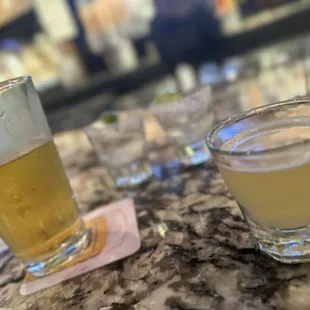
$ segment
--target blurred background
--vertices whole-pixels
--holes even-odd
[[[134,109],[148,106],[155,97],[167,92],[181,91],[186,92],[205,84],[212,86],[215,103],[219,109],[219,118],[224,118],[236,111],[236,103],[241,110],[280,100],[307,94],[310,84],[310,0],[27,0],[0,0],[0,81],[26,74],[31,75],[39,92],[53,132],[80,127],[90,123],[104,110]]]

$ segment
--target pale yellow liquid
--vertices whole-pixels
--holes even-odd
[[[310,162],[305,159],[300,163],[279,162],[275,161],[273,166],[265,168],[262,163],[262,169],[244,166],[236,164],[235,169],[219,166],[219,169],[224,179],[227,186],[239,204],[250,217],[254,221],[264,227],[287,229],[300,228],[310,225]],[[253,147],[263,146],[271,142],[283,145],[295,135],[296,139],[302,137],[307,137],[310,133],[310,127],[296,127],[288,130],[284,129],[279,132],[274,132],[270,135],[255,137],[234,148],[239,150],[244,149],[249,150]],[[226,147],[226,150],[233,145]]]
[[[310,224],[310,163],[297,167],[284,170],[265,172],[245,172],[229,170],[220,166],[219,168],[227,186],[238,202],[248,212],[250,217],[259,224],[265,227],[288,229],[304,227]]]
[[[52,256],[54,252],[59,250],[61,243],[71,236],[83,230],[85,225],[80,218],[74,197],[66,176],[54,142],[52,141],[21,157],[0,167],[0,235],[10,248],[14,255],[24,261],[38,261]]]

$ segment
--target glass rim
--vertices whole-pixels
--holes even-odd
[[[118,122],[108,124],[104,123],[101,119],[101,117],[97,118],[94,121],[87,125],[83,128],[85,132],[92,131],[101,131],[104,129],[110,128],[114,126]],[[112,111],[107,112],[114,115],[118,115],[119,111],[114,111],[114,110]],[[105,125],[99,128],[98,129],[97,125],[100,125],[98,124]],[[102,115],[104,112],[100,114]]]
[[[111,123],[104,123],[101,119],[100,117],[99,117],[91,123],[83,127],[83,129],[86,133],[95,132],[101,132],[104,130],[115,128],[119,123],[119,119],[117,122]],[[140,117],[140,121],[143,122],[143,116],[146,111],[143,109],[137,109],[133,110],[112,110],[107,112],[107,113],[119,116],[121,113],[123,118],[125,115],[128,119],[131,115],[137,115]]]
[[[293,147],[298,146],[304,145],[310,143],[310,139],[305,139],[285,145],[272,148],[268,148],[263,150],[245,151],[229,151],[223,150],[213,145],[212,140],[213,136],[221,130],[228,126],[233,124],[239,121],[269,110],[270,111],[274,110],[280,107],[290,106],[294,105],[297,106],[303,104],[310,104],[310,97],[307,96],[303,97],[299,97],[292,99],[277,102],[269,104],[259,107],[251,109],[238,115],[235,115],[223,121],[214,128],[208,135],[206,139],[206,143],[210,150],[214,153],[220,155],[243,157],[246,156],[261,155],[270,154],[278,151],[282,151],[287,150]]]
[[[0,82],[0,94],[4,92],[14,88],[28,82],[28,81],[32,81],[32,77],[29,75],[25,75],[23,76],[22,76],[10,79],[3,81]]]

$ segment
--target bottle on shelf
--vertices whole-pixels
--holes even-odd
[[[62,85],[67,89],[79,87],[84,85],[86,81],[87,75],[86,70],[79,55],[78,51],[75,45],[71,42],[66,42],[57,46],[58,50],[59,50],[58,55],[58,70],[61,82]]]
[[[10,40],[4,40],[1,45],[1,60],[4,65],[6,69],[5,69],[7,76],[7,78],[12,78],[24,75],[26,72],[24,64],[22,62],[21,58],[22,44],[16,40],[12,39],[8,39]]]
[[[216,0],[215,3],[215,10],[222,24],[222,29],[224,33],[229,34],[233,33],[238,32],[241,30],[243,25],[242,18],[240,10],[239,3],[237,0]]]
[[[88,46],[91,52],[96,55],[101,55],[104,48],[104,44],[102,26],[96,12],[97,6],[96,8],[97,1],[91,0],[78,0],[77,5],[79,16],[82,24],[85,31],[85,35]],[[105,20],[108,24],[111,19],[107,13]]]
[[[56,43],[72,41],[79,36],[79,30],[68,2],[61,0],[33,0],[34,9],[38,20],[44,32],[48,35],[49,39]]]
[[[141,38],[148,36],[150,32],[150,24],[155,15],[155,8],[152,0],[127,0],[126,4],[127,12],[128,12],[126,21],[123,25],[123,34],[135,40]]]
[[[187,93],[191,91],[197,87],[197,76],[195,68],[189,64],[179,64],[176,69],[175,73],[178,83],[180,89],[183,93]]]
[[[136,69],[139,65],[139,60],[134,46],[131,40],[127,38],[120,38],[117,43],[112,46],[104,50],[103,56],[106,63],[110,72],[127,72]]]

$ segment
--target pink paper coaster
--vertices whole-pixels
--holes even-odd
[[[126,257],[131,255],[137,251],[141,246],[139,233],[138,229],[134,204],[131,199],[126,199],[95,210],[84,217],[86,219],[91,219],[100,216],[104,216],[107,221],[108,231],[106,243],[104,248],[100,254],[75,266],[49,276],[43,277],[30,282],[24,282],[21,287],[20,290],[21,295],[29,295],[56,285],[67,280],[78,276]]]

